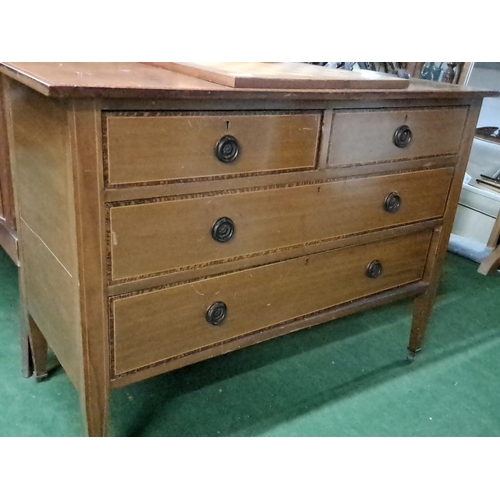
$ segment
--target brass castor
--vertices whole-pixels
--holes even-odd
[[[422,350],[420,349],[419,349],[415,351],[408,350],[408,353],[406,358],[408,362],[409,363],[413,363],[415,360],[417,356],[417,354]]]
[[[47,372],[39,374],[35,373],[34,372],[34,376],[37,383],[39,383],[47,379],[48,378],[48,374]]]

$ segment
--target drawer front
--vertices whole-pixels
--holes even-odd
[[[374,111],[360,111],[338,112],[334,114],[331,132],[327,164],[332,167],[410,159],[420,157],[454,154],[458,152],[467,114],[467,108],[446,108]]]
[[[113,366],[116,375],[131,371],[285,322],[325,310],[341,303],[366,296],[401,285],[420,280],[422,276],[431,235],[430,230],[375,243],[316,254],[150,292],[112,299],[112,334],[114,338]]]
[[[446,168],[391,175],[270,189],[254,190],[232,194],[220,194],[159,202],[111,207],[109,216],[110,226],[111,281],[114,282],[209,265],[308,244],[318,243],[342,236],[435,218],[443,216],[453,170]],[[400,201],[399,209],[390,213],[385,206],[386,199],[392,193],[397,193]],[[219,241],[219,235],[225,236],[227,241]],[[393,195],[392,203],[398,198]]]
[[[319,133],[322,114],[318,112],[292,114],[257,114],[237,115],[233,114],[207,115],[165,114],[158,116],[127,116],[106,114],[104,118],[106,126],[107,143],[107,180],[110,185],[120,185],[226,177],[262,173],[311,169],[315,169]]]

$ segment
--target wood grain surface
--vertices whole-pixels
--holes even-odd
[[[105,115],[106,125],[108,169],[108,184],[119,185],[138,183],[149,183],[167,180],[192,180],[198,178],[210,178],[302,169],[315,168],[318,137],[322,114],[317,112],[293,114],[267,113],[246,114],[162,114],[155,116],[139,116]],[[236,159],[229,163],[223,163],[215,156],[217,142],[225,136],[234,136],[239,146],[239,153]]]
[[[4,80],[7,78],[0,73],[0,245],[17,265],[19,263],[18,254],[18,237],[16,229],[16,222],[12,178],[10,164],[10,159],[7,130],[5,98],[2,90]]]
[[[252,89],[262,88],[273,89],[407,89],[410,81],[392,75],[370,71],[351,71],[328,68],[297,62],[266,63],[256,62],[158,62],[149,64],[189,76],[215,83],[235,88]]]
[[[73,178],[76,214],[76,236],[78,255],[78,275],[80,310],[80,323],[83,360],[81,370],[85,383],[80,393],[80,403],[88,436],[99,436],[106,435],[108,429],[109,407],[109,360],[107,299],[106,294],[106,264],[103,191],[103,176],[101,132],[101,113],[96,101],[71,101],[70,106],[70,140],[72,155],[69,170]]]
[[[140,381],[205,360],[222,355],[297,331],[302,330],[346,316],[359,313],[373,308],[382,307],[392,303],[422,295],[427,289],[429,284],[419,281],[391,289],[353,301],[347,302],[291,322],[283,323],[271,328],[257,331],[251,334],[234,338],[182,356],[169,359],[137,370],[114,376],[109,384],[111,388],[121,388]],[[333,326],[333,335],[335,335],[335,326]]]
[[[69,167],[71,159],[67,110],[66,103],[47,99],[26,87],[11,80],[10,91],[10,99],[13,116],[13,135],[14,145],[13,152],[17,164],[16,181],[19,201],[19,216],[41,239],[72,277],[77,275],[77,264],[75,230],[75,213],[73,193],[73,179]]]
[[[27,312],[33,319],[57,357],[69,377],[77,389],[84,390],[84,384],[83,375],[81,369],[83,361],[80,316],[79,295],[77,277],[70,275],[40,238],[21,219],[20,232],[21,252],[22,258],[21,265],[25,279],[25,299],[27,303]]]
[[[419,280],[423,273],[431,232],[427,231],[376,243],[313,255],[155,291],[112,300],[112,306],[115,374],[130,371],[281,323],[327,309],[341,303]],[[220,301],[226,304],[228,313],[225,321],[217,327],[206,322],[205,313],[212,304]],[[367,265],[373,260],[379,260],[384,268],[378,279],[365,276]]]
[[[328,100],[407,99],[444,98],[491,97],[500,95],[495,91],[477,89],[456,85],[412,79],[407,89],[349,89],[303,90],[281,89],[235,89],[190,77],[147,64],[133,63],[65,62],[61,63],[11,62],[2,62],[0,66],[0,72],[47,96],[62,98],[74,97],[79,98],[136,98],[141,100],[156,99],[206,99],[211,101],[241,99],[255,100],[271,98],[291,102],[309,100]]]
[[[272,252],[292,246],[303,246],[342,236],[439,217],[443,214],[453,170],[448,168],[341,181],[230,193],[215,193],[211,195],[153,203],[135,204],[110,208],[110,244],[113,281],[127,279],[202,265],[211,265],[229,260],[266,252]],[[235,234],[230,241],[223,243],[214,240],[211,233],[213,224],[221,217],[228,217],[235,223]],[[401,209],[394,214],[384,210],[385,197],[392,192],[397,192],[402,200]]]
[[[414,306],[414,312],[409,345],[410,352],[414,353],[420,350],[424,341],[437,293],[444,262],[448,249],[449,241],[462,188],[463,179],[467,166],[481,107],[481,99],[471,102],[468,112],[459,152],[459,159],[455,168],[444,216],[442,228],[436,230],[438,236],[432,246],[426,266],[424,277],[430,285],[426,292],[415,299]]]
[[[82,370],[82,346],[77,265],[77,246],[75,230],[75,210],[72,175],[70,169],[70,139],[66,103],[46,99],[32,90],[10,79],[6,82],[5,93],[7,101],[9,146],[17,211],[17,227],[19,231],[21,307],[21,320],[23,337],[34,329],[30,327],[30,317],[35,322],[77,389],[81,390],[84,386]],[[23,349],[29,348],[23,339]],[[23,356],[26,362],[26,351]]]
[[[453,154],[458,151],[467,114],[467,107],[456,107],[458,108],[357,111],[350,111],[334,113],[330,139],[330,145],[327,162],[329,166],[335,167],[353,164],[362,164],[407,159],[419,157]],[[396,129],[405,125],[410,128],[412,135],[411,141],[407,147],[401,148],[396,146],[393,140]]]

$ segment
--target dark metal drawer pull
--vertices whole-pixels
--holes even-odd
[[[399,148],[403,148],[407,147],[410,143],[412,139],[412,133],[410,129],[407,125],[403,125],[396,129],[393,139],[394,144]]]
[[[391,213],[395,213],[396,212],[400,209],[402,200],[401,199],[400,195],[396,192],[390,192],[386,197],[384,203],[384,210]]]
[[[367,267],[366,270],[366,275],[370,278],[378,278],[381,274],[383,269],[382,266],[381,262],[377,260],[373,260],[375,261],[370,262]]]
[[[215,241],[220,242],[228,242],[234,236],[235,230],[234,222],[230,218],[226,217],[222,217],[217,220],[214,224],[212,228],[212,236]]]
[[[218,160],[224,163],[229,163],[234,161],[238,156],[240,151],[240,147],[236,138],[230,135],[226,135],[219,140],[216,146],[215,150],[215,154]]]
[[[221,324],[225,320],[227,313],[227,307],[225,303],[221,302],[216,302],[207,309],[205,317],[207,322],[211,324],[216,326]]]

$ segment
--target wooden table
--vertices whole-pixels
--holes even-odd
[[[498,94],[450,85],[413,80],[407,89],[320,89],[312,90],[231,88],[140,63],[2,63],[3,87],[20,238],[21,278],[25,367],[32,364],[36,377],[45,377],[47,342],[79,392],[89,435],[107,434],[109,390],[335,318],[414,296],[415,309],[409,347],[411,357],[421,348],[436,293],[482,98]]]

